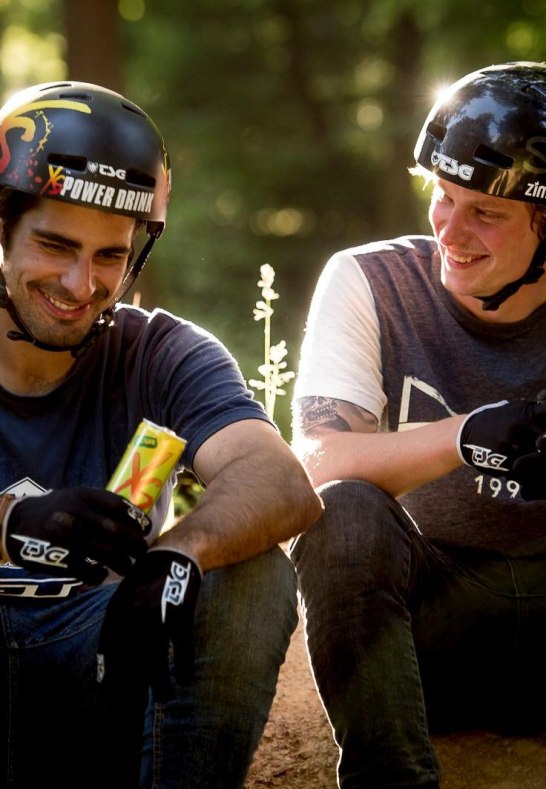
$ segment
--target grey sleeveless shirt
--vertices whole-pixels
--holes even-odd
[[[462,309],[440,282],[440,267],[436,244],[432,238],[417,236],[387,242],[386,249],[354,254],[373,292],[379,324],[383,386],[387,399],[383,429],[398,430],[472,410],[480,405],[505,399],[534,398],[546,385],[546,304],[520,323],[494,324],[482,321]],[[434,541],[450,545],[479,547],[511,555],[541,555],[546,553],[546,502],[530,503],[522,500],[516,483],[489,477],[469,467],[464,467],[401,498],[401,502],[411,514],[424,534]]]

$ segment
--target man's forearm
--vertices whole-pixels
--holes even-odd
[[[307,469],[315,486],[337,479],[363,479],[371,482],[396,497],[402,495],[450,472],[462,464],[456,450],[456,438],[459,426],[464,417],[456,416],[408,431],[387,433],[379,432],[369,433],[329,431],[321,435],[295,442],[294,448]]]
[[[178,549],[197,559],[203,571],[245,560],[274,546],[305,530],[320,517],[322,505],[304,471],[286,446],[286,453],[272,455],[266,451],[236,459],[211,481],[194,510],[160,538],[157,544]]]

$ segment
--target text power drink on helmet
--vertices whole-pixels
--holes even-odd
[[[118,465],[106,487],[110,491],[114,492],[129,500],[145,512],[149,513],[174,469],[186,445],[186,441],[167,428],[159,426],[145,418],[139,425]]]

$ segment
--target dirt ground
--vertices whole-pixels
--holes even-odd
[[[245,789],[260,789],[278,787],[285,789],[336,789],[336,777],[337,747],[332,739],[330,727],[316,692],[308,667],[301,618],[292,639],[285,663],[281,669],[277,692],[270,716],[248,777]],[[539,738],[510,738],[484,732],[433,738],[443,770],[443,789],[546,789],[546,735]]]

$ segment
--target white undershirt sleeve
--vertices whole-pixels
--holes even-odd
[[[374,299],[368,282],[353,253],[356,249],[337,253],[328,262],[319,278],[311,303],[300,354],[299,369],[294,390],[294,399],[310,396],[320,396],[345,400],[368,410],[380,421],[386,402],[382,378],[379,327]]]

